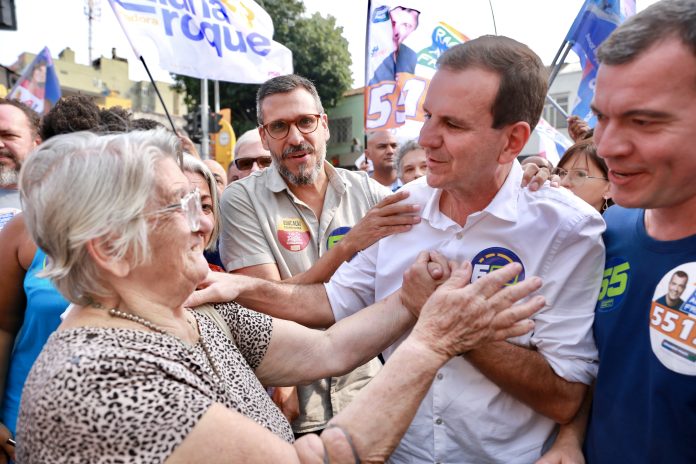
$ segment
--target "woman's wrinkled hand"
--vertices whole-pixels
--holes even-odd
[[[528,318],[545,305],[543,296],[535,296],[522,303],[520,301],[541,287],[541,279],[533,276],[513,285],[505,285],[521,273],[522,267],[517,263],[511,263],[469,284],[472,268],[470,263],[466,262],[460,265],[455,265],[449,279],[437,288],[424,305],[412,334],[432,350],[449,358],[491,342],[525,334],[533,328],[533,322]]]

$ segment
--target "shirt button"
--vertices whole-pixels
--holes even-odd
[[[441,425],[443,421],[441,418],[437,418],[435,421],[435,422],[437,425]]]
[[[443,376],[443,374],[442,373],[438,373],[437,376],[437,378],[438,380],[442,380]]]
[[[462,233],[464,232],[459,232],[456,234],[456,238],[459,240],[461,240],[462,239],[464,234]]]

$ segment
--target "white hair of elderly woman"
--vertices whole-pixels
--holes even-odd
[[[211,198],[214,215],[213,227],[210,242],[206,246],[206,250],[215,250],[217,246],[217,241],[220,231],[220,217],[219,200],[217,190],[217,185],[214,177],[207,165],[197,158],[191,155],[184,153],[183,158],[183,171],[199,174],[204,178],[210,191]]]
[[[87,242],[100,237],[109,241],[109,249],[116,260],[130,254],[133,266],[147,262],[150,256],[148,238],[148,223],[142,214],[157,190],[156,164],[165,159],[177,160],[176,153],[180,150],[178,138],[164,128],[150,131],[138,131],[109,135],[98,135],[88,132],[79,132],[54,137],[42,144],[27,159],[20,174],[20,190],[26,224],[35,242],[50,258],[41,275],[52,279],[55,286],[70,302],[86,305],[96,296],[109,295],[97,277],[99,273],[87,251]]]

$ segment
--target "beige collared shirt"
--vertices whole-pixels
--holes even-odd
[[[285,181],[273,166],[229,185],[223,194],[221,202],[222,231],[220,245],[221,257],[227,271],[262,264],[276,264],[283,280],[307,270],[329,249],[336,243],[380,200],[391,193],[387,188],[369,178],[365,173],[334,168],[328,163],[324,163],[329,182],[320,218],[290,191]],[[356,394],[379,371],[380,363],[375,359],[343,377],[323,379],[308,386],[298,387],[301,416],[292,423],[295,433],[305,433],[323,428],[328,421],[351,401]]]

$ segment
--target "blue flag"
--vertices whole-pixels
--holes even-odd
[[[50,52],[46,46],[27,67],[26,66],[21,75],[9,93],[8,98],[20,101],[30,107],[39,114],[45,114],[61,98],[61,91],[60,86]]]
[[[635,0],[586,0],[566,36],[566,41],[572,44],[572,49],[579,57],[583,70],[583,74],[572,113],[579,116],[588,122],[593,128],[597,121],[589,107],[594,95],[594,88],[598,65],[596,51],[600,44],[612,33],[614,29],[628,17],[635,14]]]

